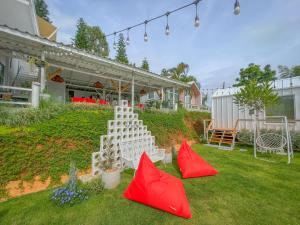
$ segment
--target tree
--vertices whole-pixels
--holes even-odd
[[[35,6],[35,10],[37,15],[47,21],[51,23],[50,19],[49,18],[49,14],[48,7],[44,0],[35,0],[34,2]]]
[[[259,113],[267,107],[269,107],[275,104],[278,100],[278,95],[272,90],[271,83],[266,81],[264,82],[259,82],[255,79],[252,79],[245,83],[244,87],[242,87],[238,93],[234,95],[234,100],[235,104],[237,104],[244,107],[244,108],[248,108],[251,114],[255,114],[255,118],[254,123],[255,127],[254,134],[254,140],[256,140],[256,136],[258,132],[257,122],[259,117]],[[255,152],[254,150],[254,154],[256,154]]]
[[[99,26],[87,26],[88,45],[88,50],[92,51],[98,55],[106,57],[109,55],[109,48],[108,43],[104,34]]]
[[[108,43],[104,34],[99,26],[90,26],[82,19],[84,18],[80,18],[78,21],[77,26],[77,30],[75,35],[75,39],[73,41],[76,47],[80,49],[82,49],[93,52],[94,53],[101,56],[107,57],[109,53],[109,48]]]
[[[142,62],[141,68],[147,71],[149,71],[149,64],[146,57],[145,59],[144,57],[144,60]]]
[[[294,66],[292,68],[288,68],[288,67],[283,65],[279,65],[278,67],[279,75],[280,73],[280,78],[285,79],[283,78],[288,78],[293,77],[300,76],[300,65]]]
[[[292,77],[299,76],[300,76],[300,65],[298,65],[293,67],[292,67],[291,71],[292,69]]]
[[[77,30],[75,36],[74,43],[76,47],[80,49],[84,49],[87,50],[88,48],[88,26],[83,19],[84,18],[80,18],[77,23]]]
[[[240,77],[236,79],[237,84],[232,85],[236,87],[245,85],[245,84],[249,83],[249,81],[255,80],[259,83],[272,81],[276,80],[276,71],[271,69],[271,67],[270,65],[266,65],[264,68],[264,70],[261,70],[260,65],[257,65],[252,63],[246,68],[244,68],[240,69],[240,74],[239,72]]]
[[[116,60],[119,62],[123,63],[128,64],[129,61],[128,60],[126,52],[126,46],[124,36],[121,32],[119,35],[118,45],[117,43],[117,49]]]
[[[278,68],[279,73],[280,77],[281,78],[285,78],[290,77],[290,73],[291,73],[290,69],[286,66],[282,65],[279,65]]]

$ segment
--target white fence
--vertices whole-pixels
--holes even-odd
[[[36,82],[32,82],[32,87],[30,88],[17,87],[0,85],[0,104],[8,104],[17,105],[30,106],[36,108],[39,106],[40,94],[40,84]],[[23,101],[20,99],[24,99]]]

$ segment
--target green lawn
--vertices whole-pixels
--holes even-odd
[[[294,224],[300,224],[299,208],[300,204],[300,166],[299,153],[296,154],[294,159],[290,165],[286,165],[286,157],[280,156],[271,157],[277,162],[272,163],[254,159],[251,151],[241,152],[237,150],[231,151],[223,151],[200,145],[196,145],[192,147],[219,171],[218,176],[183,180],[193,217],[192,219],[184,219],[125,199],[121,196],[133,176],[133,171],[127,170],[122,175],[123,180],[120,186],[114,190],[107,191],[75,206],[62,208],[54,206],[49,200],[51,190],[25,196],[0,203],[0,224],[102,224],[142,225],[155,224],[160,225],[167,224],[192,224],[196,225],[207,224],[219,225],[217,224],[240,225],[255,224],[259,225]],[[159,164],[159,168],[180,178],[176,163],[166,166]]]

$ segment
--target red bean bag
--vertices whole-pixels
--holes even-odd
[[[219,172],[215,169],[209,164],[190,148],[190,147],[185,140],[183,142],[180,148],[177,158],[178,164],[183,178],[189,178],[205,176],[210,176],[214,175],[218,173]]]
[[[159,209],[163,210],[172,214],[186,218],[190,218],[192,217],[182,182],[177,178],[157,169],[146,154],[145,151],[141,157],[139,165],[134,178],[131,182],[127,189],[124,193],[124,197],[130,200],[134,201]]]

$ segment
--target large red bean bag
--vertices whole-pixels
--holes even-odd
[[[215,169],[203,159],[196,153],[195,153],[187,143],[188,142],[184,141],[183,142],[180,148],[177,158],[178,164],[183,178],[190,178],[206,176],[210,176],[214,175],[218,173],[219,172]]]
[[[192,217],[182,182],[177,178],[157,169],[146,154],[145,151],[141,157],[139,165],[134,178],[131,182],[127,189],[124,193],[124,197],[130,200],[138,202],[155,208],[160,209],[175,215],[186,218],[190,218]]]

